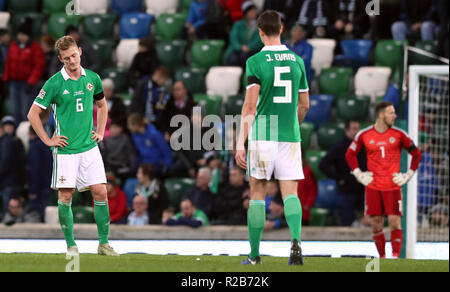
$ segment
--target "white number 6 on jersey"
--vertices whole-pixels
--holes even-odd
[[[81,102],[82,100],[83,99],[79,98],[77,99],[76,100],[76,111],[79,112],[83,112],[84,108],[83,110],[83,103]]]

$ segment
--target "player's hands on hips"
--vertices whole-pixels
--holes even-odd
[[[104,136],[94,131],[92,131],[91,134],[92,134],[91,139],[98,143],[101,143],[99,142],[103,141]]]
[[[405,184],[409,182],[409,181],[415,173],[416,172],[410,169],[408,172],[404,173],[394,173],[393,176],[393,182],[399,186],[403,186]]]
[[[247,168],[246,157],[246,150],[244,149],[242,150],[237,150],[236,153],[235,157],[237,165],[242,168],[245,169]]]
[[[358,168],[356,168],[352,173],[356,178],[358,181],[359,182],[365,186],[368,186],[373,180],[373,173],[371,172],[363,172]]]
[[[65,136],[53,136],[47,144],[47,146],[52,147],[58,147],[63,148],[69,145],[67,141],[69,139]]]

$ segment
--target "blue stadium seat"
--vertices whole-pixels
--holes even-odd
[[[321,179],[323,180],[318,180],[318,194],[316,199],[315,206],[317,208],[323,208],[329,210],[331,214],[336,207],[338,202],[337,185],[335,180],[327,179]]]
[[[135,192],[136,187],[138,182],[137,179],[138,178],[130,178],[128,179],[127,179],[124,185],[123,190],[126,196],[127,200],[127,206],[130,208],[132,208],[132,203]]]
[[[4,11],[5,7],[5,0],[0,0],[0,11]]]
[[[141,12],[143,8],[143,0],[111,0],[111,6],[112,12],[116,14],[121,15],[125,13],[132,13]]]
[[[320,124],[329,122],[331,115],[331,111],[334,98],[330,95],[310,95],[310,108],[305,118],[305,122],[313,123],[316,130]]]
[[[122,15],[120,22],[120,39],[137,39],[144,38],[149,36],[151,32],[151,25],[153,21],[154,17],[151,15],[143,13],[129,13]]]
[[[360,67],[367,66],[369,62],[369,58],[373,44],[372,40],[358,39],[352,40],[343,40],[340,44],[344,55],[335,56],[335,66],[349,66],[356,70]]]

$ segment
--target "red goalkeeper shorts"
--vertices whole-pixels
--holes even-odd
[[[402,197],[401,190],[381,191],[369,188],[365,188],[365,214],[372,216],[395,215],[402,216]]]

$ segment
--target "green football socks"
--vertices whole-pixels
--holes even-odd
[[[76,246],[74,239],[73,219],[73,215],[71,206],[71,202],[68,203],[62,202],[58,200],[58,215],[63,234],[66,241],[67,245],[68,248],[74,246]]]
[[[301,231],[302,213],[302,209],[300,201],[296,194],[292,194],[287,196],[284,200],[284,211],[285,217],[289,227],[291,235],[291,242],[296,238],[300,244],[301,242],[300,238],[301,236]]]
[[[107,244],[108,242],[110,218],[108,203],[107,201],[102,202],[100,201],[95,201],[94,199],[94,216],[97,226],[99,238],[99,243],[102,244]]]
[[[249,257],[250,259],[254,259],[258,256],[260,256],[259,252],[259,248],[262,235],[265,223],[266,218],[266,214],[265,201],[261,200],[250,200],[250,203],[248,211],[248,223],[249,239],[251,250]]]

